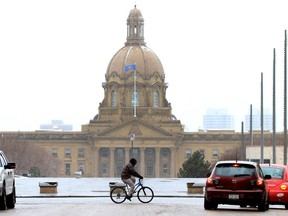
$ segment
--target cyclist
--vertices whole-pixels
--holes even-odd
[[[131,177],[134,176],[139,178],[142,179],[144,178],[136,171],[135,171],[134,167],[137,163],[137,160],[133,158],[132,158],[127,165],[125,165],[123,169],[121,174],[121,178],[124,183],[129,185],[130,187],[129,191],[126,197],[130,202],[131,200],[132,194],[134,193],[135,183],[135,179]]]

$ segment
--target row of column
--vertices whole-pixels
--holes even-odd
[[[119,148],[121,147],[109,147],[109,155],[107,159],[108,172],[108,176],[99,176],[101,167],[102,159],[100,155],[100,149],[102,148],[96,147],[95,146],[94,153],[94,167],[92,164],[92,175],[98,177],[115,177],[115,149]],[[164,177],[162,176],[161,175],[161,148],[159,147],[153,147],[151,148],[155,150],[155,159],[154,166],[155,172],[154,170],[155,176],[153,177]],[[145,168],[145,154],[147,147],[142,147],[144,148],[138,148],[140,152],[140,157],[136,158],[138,161],[138,170],[141,175],[145,175],[146,171]],[[177,175],[175,171],[175,150],[170,148],[170,156],[168,159],[169,176],[165,176],[168,177],[178,177],[175,175]],[[125,158],[124,164],[128,163],[131,158],[130,152],[131,148],[127,148],[123,148],[125,153],[124,159]]]

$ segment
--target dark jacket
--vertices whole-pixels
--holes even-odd
[[[130,176],[136,176],[134,177],[142,178],[142,176],[136,171],[135,170],[132,164],[131,163],[127,163],[129,164],[125,165],[122,171],[121,175],[121,179],[128,179],[132,177]]]

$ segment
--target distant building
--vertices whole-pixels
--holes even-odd
[[[252,112],[252,130],[261,130],[261,113],[259,109],[253,109]],[[269,109],[264,109],[263,112],[263,130],[272,131],[272,114],[270,114]],[[250,113],[246,115],[245,116],[245,131],[250,131]]]
[[[73,129],[73,128],[72,124],[64,124],[62,120],[52,120],[50,124],[41,124],[40,126],[40,130],[44,130],[59,131],[72,131]]]
[[[203,124],[204,130],[235,130],[235,125],[234,116],[230,115],[226,109],[208,109],[206,115],[203,116]]]

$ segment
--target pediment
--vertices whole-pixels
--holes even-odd
[[[165,137],[170,136],[170,137],[174,136],[174,134],[161,128],[158,126],[148,122],[141,120],[137,119],[133,119],[127,121],[111,127],[103,131],[96,135],[96,136],[105,137],[126,137],[132,135],[130,134],[134,134],[138,137],[143,137],[143,138],[147,137],[151,138],[155,137]]]

